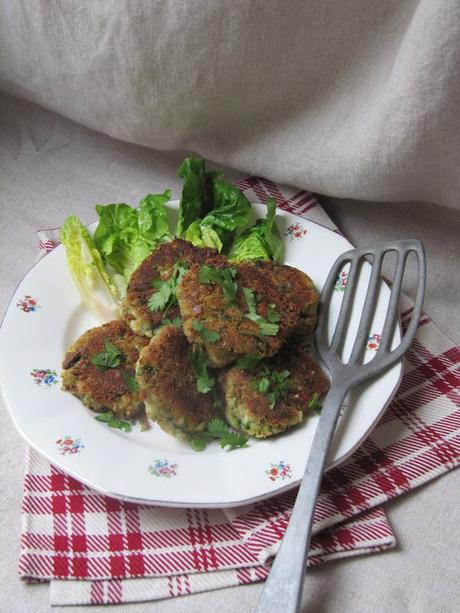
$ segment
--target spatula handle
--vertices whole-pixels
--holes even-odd
[[[307,562],[314,512],[329,449],[342,403],[348,390],[345,386],[334,385],[330,390],[325,400],[314,436],[305,471],[288,526],[280,548],[276,556],[270,573],[265,584],[255,613],[293,613],[298,612]]]

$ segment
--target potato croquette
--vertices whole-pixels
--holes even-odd
[[[134,335],[125,321],[113,321],[101,326],[88,330],[74,342],[68,350],[63,360],[62,389],[70,392],[80,399],[86,406],[95,411],[111,410],[116,416],[123,418],[131,418],[137,414],[143,406],[135,381],[135,365],[139,356],[139,350],[148,343],[148,339]]]
[[[165,314],[165,308],[160,308],[153,310],[149,306],[149,302],[158,289],[154,287],[155,282],[170,280],[177,270],[176,264],[181,263],[185,269],[194,263],[208,262],[221,263],[226,262],[226,258],[218,254],[217,250],[206,248],[194,247],[190,242],[180,239],[175,239],[171,242],[162,244],[147,257],[133,273],[128,284],[127,293],[121,309],[123,319],[127,321],[134,333],[151,338],[156,327],[160,325]],[[172,321],[179,316],[179,309],[174,298],[170,303],[166,316]]]
[[[318,365],[308,353],[285,346],[275,357],[263,360],[253,370],[245,370],[235,366],[227,370],[221,377],[221,383],[225,400],[225,416],[229,424],[237,430],[257,438],[264,438],[278,434],[301,423],[309,411],[313,408],[329,387],[328,380]]]
[[[141,389],[141,396],[144,401],[147,415],[153,420],[166,432],[183,441],[189,441],[204,431],[209,421],[216,416],[216,411],[213,407],[213,394],[199,392],[189,356],[190,346],[182,331],[172,326],[164,326],[154,335],[149,344],[140,353],[136,369],[136,379]]]
[[[225,367],[244,355],[263,357],[273,356],[283,345],[293,332],[313,326],[318,298],[318,294],[308,276],[300,270],[268,261],[259,260],[243,263],[234,268],[224,264],[194,264],[182,278],[176,292],[182,319],[184,332],[189,342],[202,346],[207,351],[210,367]]]

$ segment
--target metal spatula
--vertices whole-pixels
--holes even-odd
[[[421,313],[424,295],[426,271],[424,247],[418,240],[405,240],[386,243],[375,248],[351,250],[341,255],[333,265],[321,294],[319,321],[315,336],[315,342],[318,353],[331,378],[331,386],[324,403],[312,444],[305,471],[288,527],[255,611],[259,613],[293,613],[298,611],[306,569],[314,511],[329,448],[343,401],[352,387],[385,370],[399,360],[411,344],[416,332]],[[397,263],[379,346],[372,360],[363,364],[363,357],[382,282],[381,271],[383,258],[390,252],[397,252]],[[418,282],[414,308],[410,322],[399,344],[393,348],[394,331],[398,321],[398,305],[407,258],[412,251],[416,255],[418,266]],[[348,359],[344,363],[341,353],[347,334],[356,287],[362,264],[367,260],[371,265],[371,273],[355,339]],[[337,276],[350,263],[348,279],[336,324],[330,342],[328,332],[328,309]]]

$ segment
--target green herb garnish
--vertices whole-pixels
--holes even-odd
[[[260,334],[263,336],[276,336],[279,330],[279,326],[276,322],[280,320],[280,315],[276,312],[276,308],[274,304],[270,304],[268,308],[268,322],[256,312],[256,299],[254,291],[248,287],[243,287],[243,292],[249,312],[245,314],[245,317],[258,324]]]
[[[92,356],[91,361],[99,370],[106,370],[110,368],[115,368],[119,367],[124,357],[122,353],[110,341],[106,340],[104,342],[104,351],[96,353]]]
[[[171,306],[177,303],[176,290],[184,275],[188,270],[188,266],[181,262],[176,262],[171,275],[168,280],[155,279],[152,281],[152,285],[156,290],[151,296],[148,301],[148,307],[150,311],[155,312],[159,310],[164,310],[165,314]]]
[[[204,327],[201,321],[197,320],[193,320],[192,324],[193,328],[197,331],[205,342],[213,343],[218,341],[220,338],[220,334],[214,330],[210,330]]]
[[[277,311],[276,310],[276,305],[271,303],[268,307],[267,318],[270,323],[276,323],[280,321],[281,317]]]
[[[207,366],[208,368],[208,357],[205,351],[199,347],[190,346],[189,351],[189,357],[196,380],[197,390],[201,393],[207,393],[214,387],[215,381],[208,373]]]
[[[171,326],[175,328],[181,328],[182,326],[182,320],[180,317],[176,317],[172,320],[164,316],[160,324],[157,329],[167,326]]]
[[[108,411],[100,414],[95,417],[96,420],[107,424],[109,427],[122,430],[125,432],[131,432],[132,428],[130,423],[127,421],[119,419],[115,417],[112,411]]]
[[[308,404],[308,408],[311,410],[319,412],[321,411],[321,409],[318,405],[318,402],[320,398],[320,396],[318,393],[314,393]]]
[[[126,384],[128,388],[129,392],[137,392],[139,389],[139,385],[136,380],[134,376],[130,373],[126,371],[123,371],[123,377]]]
[[[259,364],[262,359],[261,357],[251,355],[247,355],[238,359],[235,366],[241,369],[250,370],[254,368]]]
[[[230,303],[236,301],[237,289],[237,285],[234,280],[238,271],[233,267],[222,269],[218,269],[212,266],[205,264],[201,266],[199,273],[199,282],[205,284],[215,284],[220,286],[223,291],[225,300]]]
[[[266,396],[269,408],[269,409],[273,409],[277,401],[285,397],[288,392],[293,389],[294,383],[290,377],[290,373],[288,370],[280,371],[271,371],[266,367],[258,373],[251,381],[251,385],[252,389]]]
[[[194,438],[191,443],[192,447],[195,451],[202,451],[206,448],[207,444],[213,440],[219,440],[221,448],[229,447],[230,450],[247,446],[248,437],[231,430],[223,420],[215,418],[209,422],[205,431],[200,435]]]

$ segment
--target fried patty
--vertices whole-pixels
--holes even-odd
[[[240,264],[236,268],[220,263],[212,267],[222,271],[226,268],[232,272],[236,295],[232,298],[219,282],[203,282],[202,264],[194,264],[183,277],[176,293],[182,318],[184,332],[189,341],[204,347],[208,354],[210,367],[223,367],[232,363],[241,356],[250,355],[261,357],[269,357],[275,355],[294,331],[312,329],[316,315],[318,294],[310,278],[301,271],[286,265],[279,265],[269,261],[259,260]],[[253,302],[252,314],[248,300]]]
[[[309,353],[286,346],[274,357],[264,360],[253,370],[245,370],[234,366],[222,374],[221,381],[225,402],[225,416],[229,424],[236,429],[256,438],[264,438],[278,434],[301,423],[306,415],[310,412],[329,387],[328,379]]]
[[[149,307],[149,299],[159,290],[151,284],[156,280],[164,281],[170,279],[174,271],[176,263],[181,263],[188,267],[195,263],[207,262],[214,263],[226,262],[226,258],[213,249],[207,248],[194,247],[190,242],[180,239],[175,239],[171,242],[162,244],[147,257],[133,273],[128,284],[127,293],[121,308],[122,316],[128,323],[133,331],[137,334],[149,337],[153,335],[155,328],[161,324],[165,313],[163,309],[152,311]],[[167,309],[167,318],[173,320],[179,316],[179,308],[176,301]]]
[[[196,381],[189,356],[191,348],[181,329],[170,326],[164,326],[154,335],[149,344],[140,353],[136,369],[136,379],[141,389],[141,396],[144,401],[147,415],[158,424],[166,432],[183,441],[189,441],[204,431],[208,423],[216,414],[213,404],[213,396],[211,392],[205,393],[198,392]]]
[[[140,411],[142,404],[139,392],[135,390],[135,368],[140,349],[148,343],[147,339],[135,335],[124,321],[112,321],[101,326],[88,330],[73,343],[66,353],[62,366],[62,389],[70,392],[80,399],[86,406],[95,411],[111,410],[117,417],[130,418]],[[104,354],[111,366],[100,366],[104,361]]]

